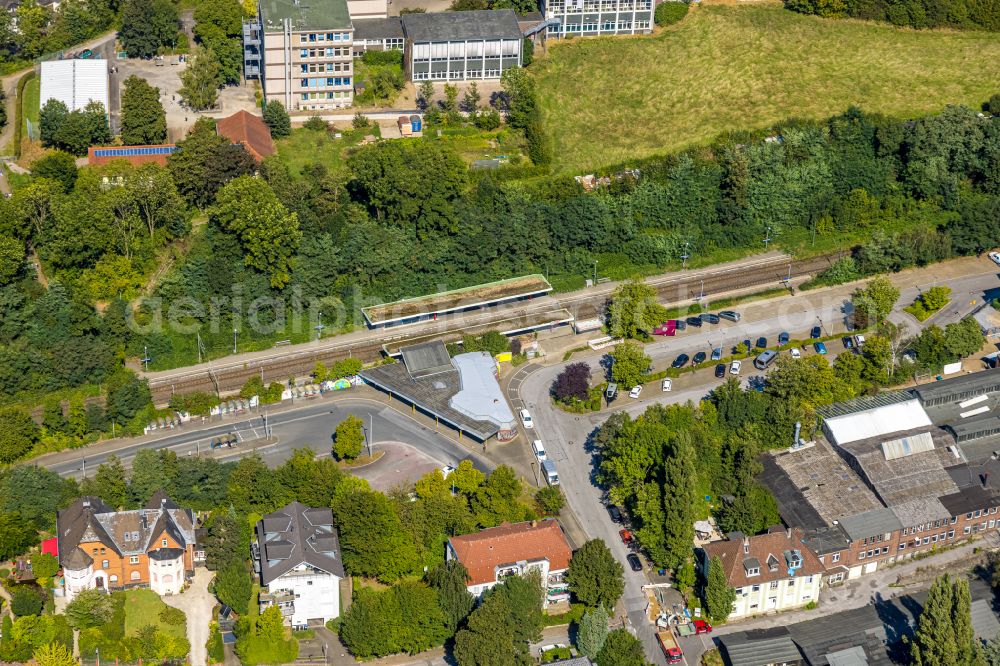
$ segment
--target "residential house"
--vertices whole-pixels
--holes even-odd
[[[305,628],[312,624],[320,625],[340,616],[340,582],[345,576],[337,531],[333,523],[332,511],[328,508],[311,508],[296,501],[277,511],[266,515],[256,524],[256,540],[253,545],[253,556],[261,581],[260,607],[261,611],[272,605],[278,605],[286,621],[294,629]]]
[[[83,497],[57,513],[57,533],[59,560],[64,572],[64,595],[71,600],[83,589],[95,588],[107,591],[135,587],[147,587],[162,595],[179,593],[194,570],[195,528],[194,513],[189,509],[182,509],[160,490],[141,510],[115,511],[95,497]]]
[[[450,538],[446,547],[446,560],[459,560],[466,568],[470,577],[467,588],[477,599],[486,591],[510,576],[523,575],[536,571],[540,574],[545,593],[543,605],[568,600],[570,592],[564,578],[572,556],[572,552],[560,525],[553,519],[511,524],[507,523],[475,533]]]
[[[819,600],[824,566],[802,540],[803,531],[776,527],[769,528],[768,533],[749,537],[737,532],[730,534],[727,540],[707,543],[700,552],[702,569],[706,573],[710,559],[718,557],[721,561],[728,583],[737,593],[730,619],[798,608]]]

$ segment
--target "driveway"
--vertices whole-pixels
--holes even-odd
[[[190,662],[192,666],[205,666],[207,662],[207,653],[206,646],[209,636],[209,626],[212,619],[212,612],[217,600],[208,590],[208,586],[215,574],[201,566],[195,569],[195,575],[189,586],[182,594],[174,596],[162,596],[163,601],[168,605],[182,610],[187,615],[187,637],[191,645]]]

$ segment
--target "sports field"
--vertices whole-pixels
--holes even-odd
[[[788,118],[824,118],[854,105],[869,111],[904,116],[933,112],[950,103],[964,103],[976,108],[1000,89],[1000,33],[917,31],[858,21],[824,19],[797,14],[777,6],[709,6],[693,7],[684,20],[653,37],[587,38],[555,45],[531,67],[538,79],[546,129],[553,138],[556,171],[578,173],[634,157],[667,152],[707,142],[726,130],[762,128]]]

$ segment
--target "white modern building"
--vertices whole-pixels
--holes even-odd
[[[478,599],[486,591],[510,576],[522,576],[538,571],[545,591],[544,605],[568,600],[570,595],[565,575],[572,557],[572,552],[559,523],[553,519],[502,525],[475,533],[450,538],[446,546],[446,559],[459,561],[467,568],[470,578],[466,589]]]
[[[655,3],[654,0],[546,0],[543,5],[547,37],[554,38],[585,36],[633,34],[651,33]]]
[[[41,83],[40,88],[40,108],[49,100],[55,99],[64,103],[69,111],[81,110],[92,101],[100,102],[108,112],[109,107],[109,85],[108,62],[102,59],[68,59],[64,60],[42,62],[40,66]]]
[[[286,622],[294,629],[323,624],[340,616],[340,582],[345,576],[337,531],[333,524],[332,511],[328,508],[310,508],[296,501],[279,510],[264,516],[256,525],[257,540],[253,545],[253,557],[261,578],[260,611],[272,605],[279,606]]]
[[[505,70],[522,66],[522,35],[515,12],[510,9],[433,13],[406,14],[401,18],[405,37],[404,66],[408,78],[413,81],[432,80],[446,81],[465,80],[500,79]]]
[[[700,554],[700,566],[706,575],[710,560],[716,557],[720,559],[729,584],[737,593],[730,619],[782,611],[801,607],[819,600],[824,567],[818,558],[802,541],[802,531],[775,526],[768,533],[750,537],[735,532],[726,540],[706,544]]]

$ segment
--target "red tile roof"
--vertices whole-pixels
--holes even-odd
[[[244,145],[247,151],[259,161],[273,154],[275,150],[269,129],[260,117],[242,110],[228,117],[218,120],[216,124],[217,133],[227,138],[233,143],[239,143]]]
[[[768,533],[751,537],[745,540],[737,538],[730,540],[713,542],[705,545],[704,550],[708,558],[720,557],[730,586],[736,588],[789,578],[788,567],[784,553],[788,551],[799,550],[802,561],[801,568],[796,570],[796,577],[823,574],[824,566],[817,557],[802,541],[803,530],[797,529],[772,528]],[[747,576],[747,560],[759,570],[759,575]],[[775,565],[773,570],[768,564],[769,557]],[[744,550],[744,543],[748,544],[748,552]]]
[[[559,524],[553,519],[512,524],[507,523],[475,533],[451,538],[450,543],[458,559],[467,569],[471,578],[470,585],[496,582],[496,567],[514,564],[520,561],[549,560],[549,571],[558,571],[568,568],[572,552]]]

